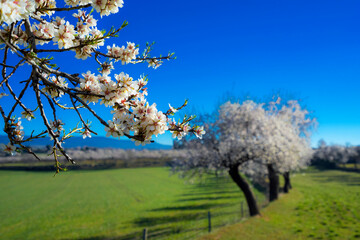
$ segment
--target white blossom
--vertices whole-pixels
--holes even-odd
[[[9,154],[14,155],[16,148],[15,146],[10,143],[6,144],[8,145],[2,144],[1,143],[0,147],[2,150],[3,151]]]
[[[59,132],[63,130],[63,127],[64,123],[59,119],[52,121],[51,119],[50,121],[50,125],[51,129],[55,131],[59,131]]]

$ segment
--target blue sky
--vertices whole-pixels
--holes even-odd
[[[135,77],[148,73],[149,103],[156,102],[159,109],[166,111],[170,102],[174,106],[180,105],[187,97],[190,103],[187,111],[194,109],[203,112],[211,112],[224,94],[228,92],[236,96],[247,94],[259,97],[269,96],[273,92],[281,91],[290,93],[300,98],[307,107],[318,118],[319,126],[313,137],[313,146],[321,137],[328,143],[344,143],[349,142],[355,145],[360,145],[360,34],[359,30],[360,18],[360,1],[296,1],[243,0],[205,1],[150,1],[124,0],[125,4],[118,14],[103,18],[99,28],[107,28],[120,25],[125,19],[130,23],[120,34],[117,44],[122,45],[129,41],[139,44],[141,48],[147,42],[156,41],[154,55],[171,51],[176,53],[177,59],[166,63],[156,70],[148,69],[146,65],[124,66],[118,65],[114,73],[124,71]],[[90,68],[95,72],[96,66],[93,60],[68,62],[65,57],[59,57],[59,65],[71,72],[83,72]],[[171,144],[171,138],[169,134],[156,139],[161,143]],[[99,127],[99,134],[104,135],[103,127]],[[99,108],[100,113],[107,116],[103,108]]]

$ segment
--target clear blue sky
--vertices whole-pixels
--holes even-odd
[[[149,103],[156,102],[159,108],[166,111],[170,102],[174,107],[181,104],[186,97],[190,100],[189,109],[195,108],[205,112],[213,111],[220,98],[227,92],[240,96],[246,93],[259,97],[268,96],[275,91],[281,90],[299,96],[318,119],[319,127],[313,138],[314,145],[321,137],[328,143],[344,143],[349,142],[355,145],[360,145],[360,26],[360,1],[343,0],[339,1],[301,1],[295,0],[271,1],[267,0],[181,1],[170,1],[166,0],[150,1],[125,0],[124,6],[117,15],[102,18],[100,28],[120,25],[125,19],[130,23],[120,34],[118,45],[131,41],[144,46],[147,41],[156,41],[154,55],[171,51],[176,53],[177,59],[166,63],[156,70],[148,69],[146,65],[138,66],[118,66],[117,72],[125,71],[135,77],[144,73],[149,76]],[[90,65],[95,61],[89,60],[90,64],[75,60],[77,64],[64,63],[63,68],[75,72],[82,72],[91,66],[95,72],[96,65]],[[171,144],[171,137],[166,135],[157,139],[161,143]],[[104,133],[101,126],[99,132]]]

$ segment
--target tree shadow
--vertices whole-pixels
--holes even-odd
[[[85,238],[78,238],[78,240],[134,240],[143,239],[143,231],[136,231],[138,232],[133,232],[128,234],[117,236],[111,236],[113,237],[105,236],[100,236]],[[154,228],[150,230],[150,228],[147,232],[147,238],[150,239],[157,239],[168,236],[172,234],[176,234],[180,232],[182,228],[172,227],[167,227],[163,228]]]
[[[188,221],[199,220],[207,218],[207,217],[208,216],[203,213],[197,212],[199,213],[182,213],[170,216],[149,217],[141,217],[137,219],[133,222],[136,226],[141,227],[152,227],[164,224],[166,224],[183,221]]]
[[[345,172],[351,172],[360,173],[360,169],[355,168],[351,168],[337,167],[336,170],[344,171]]]
[[[342,175],[330,176],[311,176],[315,181],[322,182],[322,183],[327,182],[340,182],[350,186],[360,186],[360,175],[357,176],[353,175],[345,174],[340,174]]]
[[[202,232],[206,232],[208,230],[208,226],[191,228],[186,228],[175,226],[170,227],[154,227],[151,229],[147,229],[147,239],[160,239],[175,234],[186,233],[193,232],[194,234],[181,238],[184,239],[193,239],[197,236]],[[98,236],[86,238],[76,238],[79,240],[137,240],[143,238],[143,229],[142,231],[138,231],[123,235],[110,237],[108,236]],[[222,224],[213,224],[211,228],[217,228],[225,226],[230,223],[224,223]],[[234,212],[228,212],[222,214],[234,214]],[[221,214],[216,214],[217,217]],[[69,239],[63,239],[66,240],[71,240]],[[202,219],[207,217],[203,217]]]
[[[182,212],[175,215],[170,216],[150,217],[141,217],[132,222],[133,223],[137,226],[140,227],[159,227],[163,224],[168,224],[185,221],[203,220],[208,218],[208,216],[206,212],[202,211],[203,212],[189,213],[182,213]],[[233,211],[229,211],[227,212],[221,212],[211,213],[212,217],[217,217],[225,215],[240,214],[238,213]]]
[[[234,215],[238,214],[240,220],[241,208],[241,191],[237,187],[229,178],[210,177],[206,181],[189,185],[182,194],[181,193],[175,201],[164,207],[149,209],[148,211],[150,214],[140,217],[128,223],[139,228],[147,228],[149,232],[148,239],[161,239],[176,234],[181,234],[189,232],[183,239],[188,239],[188,235],[198,235],[202,232],[207,231],[207,225],[208,211],[211,211],[211,218],[229,216],[229,219],[235,219]],[[143,232],[134,232],[115,239],[127,240],[134,239],[141,239]],[[234,205],[238,205],[238,208],[233,208]],[[220,226],[218,223],[213,228]],[[238,197],[239,201],[234,200]],[[233,209],[239,209],[235,212]]]
[[[190,191],[187,193],[182,194],[181,196],[186,197],[190,197],[206,195],[215,195],[228,194],[241,193],[240,189],[235,189],[237,190],[223,190],[205,191],[195,191],[197,190]]]
[[[207,204],[194,205],[176,206],[172,207],[168,207],[153,209],[149,211],[177,211],[196,210],[209,210],[212,208],[224,207],[232,205],[227,203],[219,204],[205,203]]]
[[[236,196],[232,195],[233,196],[225,196],[207,197],[200,196],[198,197],[182,198],[178,200],[177,201],[177,202],[198,201],[202,201],[206,200],[213,201],[219,200],[230,199],[238,198],[240,196]]]

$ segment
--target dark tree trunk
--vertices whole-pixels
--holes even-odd
[[[231,166],[229,170],[229,174],[233,180],[241,190],[244,194],[246,199],[249,210],[250,216],[254,216],[260,214],[260,212],[256,202],[256,200],[251,190],[249,185],[244,178],[243,179],[239,173],[238,168],[239,165],[233,165],[235,166]]]
[[[284,188],[283,186],[284,193],[288,193],[289,191],[289,189],[291,189],[290,177],[290,173],[289,172],[285,172],[283,175],[284,179]]]
[[[267,165],[268,169],[269,187],[269,200],[270,202],[275,200],[278,199],[279,185],[279,177],[275,170],[274,169],[272,164],[269,164]]]

